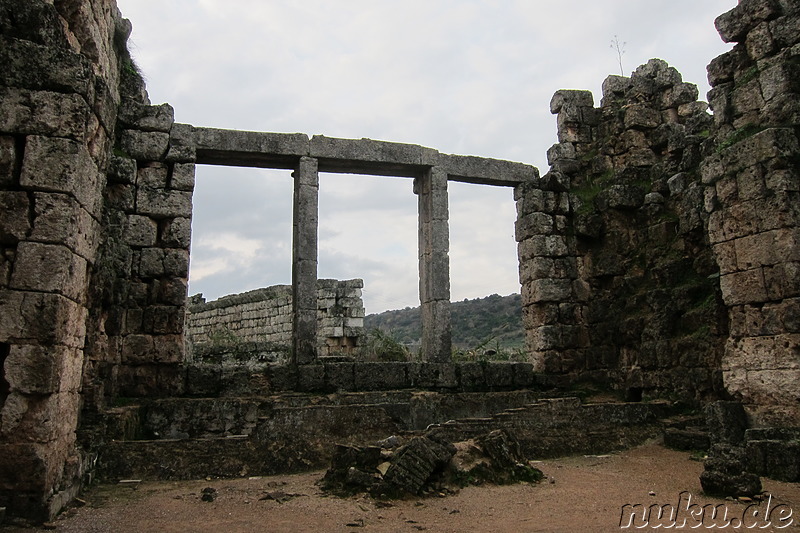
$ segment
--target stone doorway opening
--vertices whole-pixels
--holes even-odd
[[[413,192],[413,179],[406,177],[380,176],[346,173],[320,173],[318,278],[346,279],[359,278],[365,280],[362,294],[366,314],[419,306],[418,281],[418,253],[417,200]]]
[[[223,296],[275,285],[291,283],[292,249],[292,210],[293,182],[290,170],[208,165],[197,165],[193,200],[191,250],[189,276],[189,295],[202,293],[207,300],[214,300]]]

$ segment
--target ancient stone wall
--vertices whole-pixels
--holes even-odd
[[[679,72],[659,59],[638,68],[631,77],[611,76],[603,83],[603,100],[597,109],[589,91],[558,91],[552,99],[551,110],[557,117],[559,143],[547,151],[551,170],[541,178],[545,192],[526,185],[518,190],[520,215],[517,223],[524,315],[529,344],[539,367],[544,372],[564,375],[568,380],[585,379],[606,383],[627,393],[630,399],[667,396],[697,401],[712,396],[721,389],[718,371],[721,347],[726,331],[713,260],[705,243],[703,191],[697,170],[712,123],[706,104],[697,101],[697,86],[683,81]]]
[[[292,286],[280,285],[223,297],[210,303],[193,297],[187,316],[185,333],[196,357],[200,351],[207,353],[229,350],[245,343],[271,345],[271,351],[286,357],[292,344]],[[352,353],[360,344],[360,339],[363,335],[363,320],[365,312],[361,296],[362,280],[358,279],[343,281],[322,279],[317,281],[317,327],[318,353],[323,356],[339,353]]]
[[[48,2],[41,0],[5,0],[0,3],[0,149],[0,397],[0,504],[11,514],[47,520],[74,496],[90,458],[80,452],[76,444],[87,322],[92,296],[90,288],[92,273],[98,266],[103,213],[102,192],[116,129],[120,60],[131,25],[122,19],[113,2],[102,0]]]
[[[700,168],[708,217],[708,235],[721,276],[719,280],[731,327],[721,362],[726,391],[743,402],[754,425],[800,425],[800,147],[797,136],[800,125],[800,5],[793,1],[747,0],[715,21],[723,41],[737,43],[731,51],[713,60],[707,69],[712,90],[708,94],[715,121],[714,152],[704,159]]]
[[[628,392],[631,399],[661,396],[700,400],[731,396],[743,400],[754,424],[797,424],[799,391],[798,330],[800,275],[798,256],[798,96],[798,7],[792,1],[746,0],[716,20],[722,39],[739,44],[712,62],[708,70],[712,91],[708,94],[713,116],[707,113],[694,85],[683,82],[679,73],[661,60],[652,60],[628,77],[611,76],[604,81],[602,105],[595,109],[591,92],[558,91],[550,105],[557,118],[559,142],[548,151],[550,173],[517,187],[520,272],[528,347],[538,370],[574,379],[598,380]]]

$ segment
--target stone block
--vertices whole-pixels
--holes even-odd
[[[122,363],[128,365],[134,364],[151,363],[154,361],[154,336],[146,334],[134,334],[123,337],[121,358],[122,356]]]
[[[60,390],[76,392],[80,386],[80,378],[82,366],[82,358],[76,350],[61,346],[44,347],[35,345],[11,345],[10,351],[5,363],[5,378],[11,390],[26,394],[52,394]]]
[[[675,196],[683,192],[687,185],[687,181],[691,178],[685,173],[681,172],[670,177],[667,181],[667,185],[669,189],[670,196]]]
[[[720,274],[728,274],[739,270],[739,265],[736,254],[736,244],[737,240],[714,244],[713,247],[713,251],[715,260],[720,270]]]
[[[136,130],[161,132],[169,133],[174,121],[174,109],[167,103],[159,105],[144,105],[131,101],[127,101],[120,107],[119,120],[124,124]]]
[[[573,299],[572,288],[572,280],[568,279],[535,279],[522,287],[522,291],[523,301],[527,304],[531,303],[571,301]]]
[[[537,167],[521,163],[480,157],[443,154],[436,154],[437,165],[453,180],[474,183],[503,186],[513,186],[517,184],[535,180],[540,176]]]
[[[565,237],[558,235],[537,235],[524,240],[519,243],[519,252],[521,260],[527,260],[536,257],[561,257],[569,255],[570,249]]]
[[[189,254],[188,250],[174,248],[164,249],[164,271],[166,275],[181,278],[188,278],[189,260]]]
[[[151,286],[152,288],[152,302],[157,303],[171,305],[186,305],[186,296],[188,289],[188,285],[185,278],[172,278],[153,281]]]
[[[188,249],[191,242],[191,218],[177,217],[172,219],[167,219],[162,222],[161,240],[160,245],[171,248],[173,247],[178,248]]]
[[[196,149],[193,136],[193,126],[186,124],[182,124],[174,123],[170,131],[170,139],[168,152],[165,159],[168,162],[181,163],[194,162],[196,159]]]
[[[28,343],[37,343],[45,345],[62,344],[72,347],[84,347],[87,310],[73,301],[59,294],[52,293],[7,291],[0,298],[0,338],[15,339]]]
[[[557,143],[549,148],[547,152],[547,158],[548,164],[552,166],[557,161],[566,159],[567,160],[574,160],[578,157],[573,143]]]
[[[88,265],[85,259],[63,246],[30,242],[23,242],[18,245],[14,271],[11,278],[10,288],[47,292],[54,292],[62,294],[79,303],[85,301],[88,282]]]
[[[169,186],[172,189],[190,192],[194,190],[195,184],[195,163],[174,163],[171,180]]]
[[[58,192],[72,194],[89,213],[99,219],[99,208],[102,197],[100,189],[101,182],[99,172],[85,146],[67,139],[30,136],[26,140],[25,150],[20,178],[20,183],[23,188],[40,191]]]
[[[769,29],[769,24],[766,22],[761,22],[748,33],[745,42],[745,47],[750,58],[757,61],[770,55],[776,51],[776,44],[771,35]]]
[[[800,443],[797,439],[791,440],[757,440],[749,438],[751,430],[746,430],[747,439],[745,446],[748,470],[758,475],[767,477],[771,479],[788,482],[795,482],[800,481]]]
[[[766,190],[764,176],[764,171],[757,165],[755,166],[746,168],[736,175],[736,179],[738,199],[742,201],[752,200],[762,198],[766,195]]]
[[[142,249],[138,255],[139,259],[138,266],[138,275],[143,278],[157,278],[165,275],[164,258],[165,254],[165,250],[161,248],[152,247]]]
[[[602,93],[604,98],[622,97],[626,91],[631,87],[631,81],[629,77],[614,75],[610,75],[603,81],[602,88]]]
[[[681,82],[666,90],[663,94],[661,103],[662,109],[671,108],[677,108],[680,106],[690,104],[697,100],[699,93],[697,86],[691,83]]]
[[[800,295],[800,262],[787,262],[768,267],[764,267],[764,279],[768,298],[772,300],[780,300]]]
[[[354,380],[355,390],[361,391],[376,390],[389,390],[409,388],[410,384],[408,373],[407,363],[399,362],[359,362],[354,365]]]
[[[559,303],[552,303],[543,302],[530,305],[524,305],[522,309],[522,322],[525,329],[528,330],[544,325],[550,325],[558,323],[559,319]]]
[[[502,362],[488,362],[484,369],[484,374],[488,390],[494,391],[501,390],[508,390],[514,387],[515,364]]]
[[[216,164],[241,165],[250,166],[260,158],[275,158],[275,156],[284,156],[301,157],[309,154],[309,140],[306,134],[287,134],[218,129],[210,128],[193,128],[192,134],[197,152],[197,159],[199,163],[208,164]]]
[[[30,135],[57,136],[81,142],[86,134],[86,118],[89,110],[83,98],[78,95],[0,87],[0,132]]]
[[[765,178],[765,184],[768,190],[776,192],[796,192],[800,191],[800,172],[794,169],[776,169],[767,172]]]
[[[487,390],[487,379],[485,373],[485,363],[477,362],[464,362],[455,365],[458,379],[458,386],[459,390],[467,392],[482,392]]]
[[[515,363],[512,363],[513,373],[513,383],[515,388],[534,388],[537,383],[536,372],[532,363],[524,362],[519,362]]]
[[[0,444],[0,490],[24,493],[28,491],[43,494],[51,490],[55,486],[58,476],[63,470],[63,465],[59,460],[60,450],[51,443],[6,443]]]
[[[137,186],[152,189],[166,189],[168,180],[168,169],[164,164],[158,163],[152,163],[147,166],[142,167],[137,170],[136,181]]]
[[[782,9],[778,0],[744,0],[732,9],[716,18],[715,25],[724,42],[743,42],[750,31],[762,21],[770,20],[780,15]]]
[[[325,367],[321,364],[310,364],[306,365],[299,365],[297,368],[297,390],[301,392],[322,392],[326,391],[325,372]]]
[[[554,225],[553,217],[544,213],[532,213],[518,219],[515,223],[515,237],[518,242],[535,235],[549,235],[553,233]]]
[[[743,407],[740,402],[728,401],[717,401],[707,405],[705,409],[706,422],[711,440],[711,444],[720,444],[739,445],[743,443],[746,430],[748,426],[747,418]]]
[[[763,272],[761,268],[757,268],[750,270],[725,274],[720,277],[720,287],[723,299],[728,306],[750,303],[766,302],[768,298]]]
[[[150,216],[157,219],[180,217],[190,218],[192,213],[192,193],[184,191],[156,189],[145,187],[139,187],[136,194],[136,208],[138,213]]]
[[[107,172],[107,176],[109,183],[117,183],[131,185],[135,183],[137,172],[136,161],[129,158],[112,155],[109,160],[109,164]]]
[[[179,334],[183,332],[185,317],[185,308],[177,306],[153,305],[143,309],[142,320],[142,331],[146,333],[163,334]]]
[[[637,209],[643,205],[645,196],[645,192],[643,188],[635,185],[614,185],[600,192],[596,199],[596,204],[600,210],[605,210],[606,208],[623,210],[630,209]]]
[[[356,391],[355,386],[354,363],[325,363],[325,381],[329,390],[338,391]]]
[[[80,400],[80,396],[76,393],[65,392],[61,393],[25,395],[12,390],[6,400],[0,413],[0,434],[7,442],[50,442],[73,433],[77,427],[77,423]]]
[[[127,154],[138,161],[159,161],[163,160],[167,152],[169,141],[169,134],[160,132],[148,132],[132,130],[122,130],[120,137],[120,148]]]
[[[563,346],[561,325],[544,325],[527,331],[529,346],[532,350],[540,352],[562,348]]]
[[[657,127],[661,122],[661,115],[659,111],[642,104],[634,104],[626,108],[624,118],[624,122],[625,128],[651,129]]]
[[[2,213],[0,220],[0,244],[8,244],[13,245],[21,240],[25,240],[27,235],[30,230],[30,207],[27,193],[23,191],[12,191],[4,190],[0,192],[0,213]]]
[[[590,91],[578,90],[566,90],[562,89],[555,92],[554,96],[551,98],[550,107],[550,111],[553,115],[561,112],[565,105],[572,105],[576,107],[594,107],[593,95]]]
[[[337,159],[336,168],[330,171],[354,169],[363,169],[365,163],[388,163],[400,165],[420,166],[433,165],[437,162],[437,152],[432,149],[416,145],[380,141],[369,139],[347,139],[326,137],[321,135],[316,135],[311,138],[308,155],[312,157],[324,159]]]
[[[179,365],[157,365],[146,364],[134,366],[123,365],[118,368],[118,384],[120,397],[162,397],[177,396],[185,393],[186,372]]]
[[[221,369],[219,365],[203,364],[194,364],[187,367],[187,374],[186,391],[188,395],[203,397],[213,397],[219,394],[221,387]]]
[[[16,183],[17,163],[17,157],[16,140],[11,136],[0,136],[0,187],[6,188],[11,186]]]
[[[153,338],[153,358],[156,363],[168,364],[179,363],[183,363],[185,359],[185,340],[182,334],[168,334],[166,335],[155,335]],[[173,317],[180,314],[181,309],[177,308],[174,312]]]
[[[125,240],[128,245],[136,247],[151,247],[156,245],[158,230],[158,224],[152,219],[148,217],[140,215],[129,215],[127,225],[125,231]]]

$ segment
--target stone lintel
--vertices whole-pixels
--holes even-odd
[[[309,139],[305,134],[297,133],[290,134],[231,130],[211,128],[194,128],[193,132],[198,164],[293,169],[297,166],[299,158],[309,154]]]
[[[521,183],[533,180],[539,177],[538,169],[532,165],[502,160],[472,156],[440,154],[437,163],[448,175],[448,180],[453,181],[500,186],[515,186]]]
[[[417,177],[422,175],[426,169],[435,164],[438,154],[436,150],[423,146],[367,139],[349,139],[328,137],[316,135],[311,138],[309,155],[320,160],[320,171],[327,172],[352,173],[409,177]]]
[[[319,172],[361,174],[421,178],[431,167],[438,166],[447,174],[449,180],[454,181],[500,186],[513,186],[539,178],[538,169],[532,165],[483,157],[443,154],[432,148],[416,145],[368,139],[347,139],[316,135],[311,138],[301,133],[279,133],[244,131],[194,127],[192,131],[196,152],[196,163],[201,164],[287,169],[295,169],[301,157],[307,156],[317,159]]]

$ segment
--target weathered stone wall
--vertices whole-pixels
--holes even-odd
[[[128,60],[121,66],[120,103],[115,142],[109,158],[107,184],[104,190],[99,259],[91,279],[91,311],[88,325],[83,390],[87,417],[101,411],[110,399],[119,396],[173,395],[182,393],[185,355],[184,326],[187,294],[192,201],[195,167],[193,150],[186,148],[191,128],[175,123],[170,104],[150,105],[143,81],[133,64]]]
[[[224,350],[243,343],[273,344],[276,351],[282,351],[287,354],[292,344],[292,286],[280,285],[223,297],[211,302],[192,300],[186,320],[186,334],[188,342],[195,348]],[[361,297],[362,280],[358,279],[342,281],[322,279],[317,281],[317,327],[318,353],[323,356],[338,353],[349,353],[359,346],[363,331],[364,306]]]
[[[743,402],[754,425],[800,425],[800,148],[797,135],[800,124],[800,6],[797,2],[772,0],[745,0],[715,21],[723,41],[737,43],[731,51],[713,60],[708,68],[710,85],[709,102],[715,114],[715,150],[700,165],[706,208],[710,213],[707,233],[719,268],[721,293],[728,310],[730,331],[721,363],[726,391]]]
[[[709,65],[711,116],[693,84],[683,82],[679,73],[658,59],[639,67],[630,78],[612,75],[604,82],[602,104],[596,109],[589,91],[557,91],[550,105],[557,117],[559,143],[547,151],[551,169],[543,178],[517,186],[520,274],[528,347],[538,370],[572,379],[594,379],[628,391],[631,398],[662,396],[696,400],[731,396],[743,400],[755,424],[798,424],[800,265],[798,254],[798,119],[800,115],[797,4],[775,0],[746,0],[716,20],[722,39],[739,44]]]
[[[6,507],[10,514],[47,520],[75,495],[88,460],[76,447],[76,430],[78,423],[87,316],[91,307],[90,280],[100,261],[98,252],[103,216],[102,192],[116,129],[120,61],[130,27],[110,0],[48,2],[43,0],[3,0],[0,4],[0,152],[0,384],[0,507]]]
[[[603,100],[597,109],[589,91],[558,91],[552,99],[551,110],[557,117],[559,143],[547,151],[551,169],[542,178],[544,192],[525,185],[518,190],[520,215],[517,223],[524,315],[529,344],[540,370],[565,376],[566,380],[585,379],[606,383],[627,393],[632,400],[643,397],[679,397],[686,400],[703,400],[721,389],[718,368],[725,328],[713,260],[705,243],[703,191],[697,170],[712,123],[706,104],[697,101],[697,86],[683,82],[680,73],[659,59],[637,68],[631,77],[611,76],[603,83]]]

